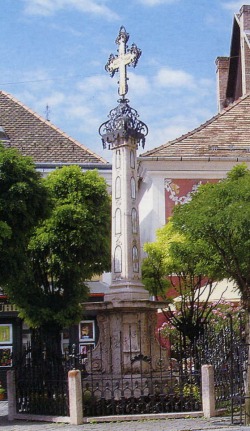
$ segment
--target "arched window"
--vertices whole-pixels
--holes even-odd
[[[118,246],[115,248],[114,259],[114,272],[116,273],[120,273],[122,270],[122,251],[120,246]]]
[[[135,167],[135,154],[133,150],[131,150],[130,153],[130,167],[134,169]]]
[[[131,198],[134,199],[136,198],[136,185],[134,177],[132,177],[131,180]]]
[[[132,233],[137,233],[137,212],[135,208],[132,208],[131,217],[132,229]]]
[[[138,250],[136,246],[134,245],[132,249],[132,255],[133,271],[135,272],[139,272],[139,263]]]
[[[120,168],[120,163],[121,159],[120,150],[117,150],[116,153],[116,168]]]
[[[115,183],[115,198],[117,199],[121,197],[121,181],[120,177],[117,177]]]
[[[117,207],[115,214],[115,234],[120,234],[121,232],[121,210],[118,208]]]

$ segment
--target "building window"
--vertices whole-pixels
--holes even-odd
[[[114,261],[114,272],[117,273],[121,273],[122,269],[122,251],[120,246],[118,246],[115,248]]]
[[[132,228],[132,233],[137,233],[137,212],[135,208],[132,208],[131,216]]]
[[[132,258],[133,268],[133,272],[139,272],[139,263],[138,250],[136,246],[133,246],[132,251]]]
[[[121,197],[121,181],[120,177],[117,177],[115,183],[115,198],[117,199]]]
[[[118,207],[118,209],[116,209],[115,216],[115,234],[120,234],[121,232],[121,211]]]
[[[131,198],[134,199],[136,198],[136,185],[134,177],[132,177],[131,180]]]

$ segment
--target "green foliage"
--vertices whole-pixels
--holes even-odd
[[[1,381],[0,384],[0,394],[4,394],[6,391],[4,387],[3,388]]]
[[[21,156],[16,149],[5,148],[0,144],[0,284],[7,292],[10,277],[16,278],[16,284],[18,289],[18,275],[22,268],[26,248],[35,225],[40,220],[48,213],[48,193],[39,174],[30,158]]]
[[[239,165],[232,170],[227,176],[227,178],[215,184],[208,184],[200,186],[197,192],[189,203],[175,208],[172,220],[175,227],[178,231],[184,233],[186,237],[195,242],[199,240],[205,251],[202,257],[201,262],[201,268],[203,272],[217,279],[227,278],[234,280],[242,295],[244,306],[250,310],[249,295],[250,273],[250,173],[244,165]]]
[[[164,254],[162,250],[156,246],[155,249],[153,245],[148,243],[149,244],[145,244],[144,250],[149,254],[143,261],[142,270],[143,282],[148,291],[157,298],[160,294],[163,298],[164,297],[168,288],[170,284],[168,280],[166,279],[165,274],[166,274],[164,264]]]
[[[169,326],[175,328],[192,341],[200,335],[207,320],[213,309],[209,302],[209,300],[214,289],[213,280],[201,272],[201,259],[206,256],[204,248],[198,239],[196,242],[191,240],[181,232],[178,232],[170,219],[167,225],[157,231],[157,238],[155,242],[150,244],[146,244],[144,248],[147,254],[142,267],[143,280],[146,286],[156,297],[159,295],[166,299],[166,305],[163,311]],[[173,301],[176,296],[180,297],[178,301]],[[173,289],[170,296],[170,288]]]
[[[76,165],[55,170],[44,181],[52,200],[52,209],[49,217],[40,223],[35,230],[29,243],[27,253],[28,259],[25,263],[24,271],[19,275],[19,290],[13,283],[11,291],[13,299],[20,310],[20,315],[33,327],[43,327],[49,329],[66,327],[80,320],[82,311],[80,303],[86,300],[89,291],[84,283],[94,275],[110,269],[110,198],[108,194],[105,180],[95,171],[83,172]]]
[[[64,167],[51,173],[46,179],[42,179],[29,158],[21,156],[17,151],[0,146],[0,282],[10,299],[19,309],[20,315],[30,326],[43,328],[44,333],[54,332],[79,320],[82,312],[80,303],[86,299],[88,292],[84,282],[94,275],[110,269],[110,201],[105,180],[98,175],[97,171],[83,173],[78,166]]]
[[[171,286],[171,284],[167,276],[173,272],[173,267],[176,263],[171,254],[171,247],[174,243],[179,244],[184,241],[184,237],[181,234],[174,232],[172,223],[170,222],[160,229],[157,230],[156,237],[156,241],[153,243],[144,243],[144,250],[147,254],[147,257],[143,259],[142,268],[142,272],[143,282],[150,293],[157,297],[159,296],[165,297],[166,293]]]
[[[183,388],[183,396],[189,398],[191,397],[197,401],[201,401],[201,398],[200,389],[197,384],[191,383],[190,384],[186,383]]]

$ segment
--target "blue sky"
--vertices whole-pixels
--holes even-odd
[[[233,16],[244,3],[238,1],[222,0],[128,0],[121,1],[101,0],[0,0],[1,11],[0,18],[0,89],[11,94],[34,111],[45,117],[48,103],[50,121],[71,136],[107,160],[111,161],[111,151],[103,150],[98,131],[99,127],[107,118],[109,111],[117,105],[118,95],[117,76],[111,78],[104,68],[110,53],[116,54],[117,46],[115,42],[120,26],[124,26],[130,35],[129,46],[134,42],[143,52],[136,68],[128,68],[129,78],[129,91],[127,96],[130,101],[130,105],[138,111],[141,120],[149,126],[149,134],[146,142],[145,151],[163,144],[193,129],[217,113],[215,63],[216,56],[229,56]]]

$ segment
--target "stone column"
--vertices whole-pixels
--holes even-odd
[[[13,421],[15,417],[16,413],[16,392],[15,375],[15,371],[13,370],[9,370],[7,373],[7,386],[8,406],[8,419],[9,421]]]
[[[214,377],[214,367],[211,365],[203,365],[202,368],[202,401],[204,416],[206,418],[214,417],[215,415],[215,398]]]
[[[79,370],[72,370],[68,372],[69,390],[69,401],[70,419],[70,423],[74,425],[79,425],[83,423],[83,412],[82,395],[81,378],[81,374]]]
[[[136,147],[136,142],[131,138],[126,139],[122,138],[116,140],[112,148],[113,152],[112,169],[112,281],[109,292],[105,296],[105,301],[124,300],[149,299],[149,294],[145,289],[141,281],[140,235],[139,228],[138,193],[137,168]]]

